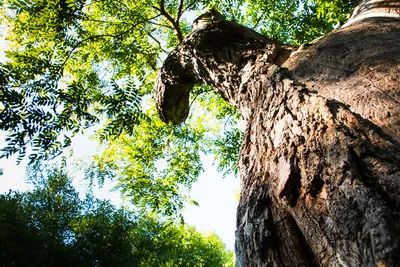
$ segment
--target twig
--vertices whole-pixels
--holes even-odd
[[[264,15],[262,12],[261,14],[257,20],[255,24],[252,28],[254,30],[258,25]]]
[[[196,1],[193,1],[190,3],[185,7],[183,9],[182,13],[188,10],[195,5]]]
[[[208,93],[209,92],[214,91],[214,89],[210,89],[208,90],[199,92],[193,99],[190,104],[189,106],[189,110],[190,109],[192,105],[198,96],[204,93]]]
[[[151,33],[148,33],[149,37],[153,39],[156,43],[158,43],[159,46],[164,53],[169,53],[165,50],[164,50],[159,40],[158,40],[154,37],[153,37]]]
[[[166,25],[150,21],[149,22],[150,24],[158,26],[163,27],[174,30],[174,28],[168,25]]]

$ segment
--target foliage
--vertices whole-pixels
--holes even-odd
[[[227,174],[237,172],[237,159],[234,155],[238,155],[241,136],[241,131],[234,127],[237,123],[238,115],[235,109],[230,106],[215,94],[202,94],[209,87],[195,89],[201,103],[210,103],[206,105],[201,104],[194,108],[197,112],[193,112],[188,119],[188,123],[178,127],[172,127],[163,123],[158,117],[153,105],[145,113],[149,121],[141,123],[132,130],[131,134],[122,134],[117,139],[107,141],[101,153],[93,157],[90,165],[86,170],[86,175],[92,182],[95,178],[101,183],[106,179],[117,179],[117,185],[125,199],[132,201],[136,207],[143,211],[150,210],[158,212],[166,216],[180,216],[180,212],[186,203],[198,204],[194,200],[190,200],[187,193],[192,184],[203,170],[201,159],[202,154],[213,154],[220,170]],[[207,115],[195,116],[202,111]],[[214,134],[209,134],[210,128]],[[231,116],[226,118],[227,113]]]
[[[29,179],[36,186],[33,191],[24,193],[16,192],[10,192],[0,196],[0,262],[0,266],[48,266],[164,266],[233,266],[233,253],[226,250],[220,239],[215,234],[207,235],[196,232],[194,228],[169,222],[162,222],[147,216],[139,216],[121,208],[117,209],[107,201],[99,200],[88,195],[85,200],[79,199],[78,194],[72,186],[70,177],[61,169],[46,170],[37,166],[30,169]]]
[[[188,189],[197,178],[202,169],[200,158],[201,147],[199,142],[203,137],[203,128],[200,121],[194,129],[191,124],[180,127],[170,127],[157,118],[154,108],[146,112],[151,121],[141,123],[131,131],[131,135],[123,134],[119,138],[109,141],[101,154],[93,158],[93,162],[87,171],[87,175],[91,180],[95,178],[102,181],[106,178],[118,177],[118,185],[124,197],[132,201],[135,205],[143,210],[157,210],[163,214],[169,216],[176,215],[183,207],[185,198],[183,193],[182,186]]]
[[[147,231],[155,233],[152,242],[148,243],[144,250],[147,252],[140,266],[215,266],[234,266],[234,256],[233,252],[226,251],[222,242],[215,234],[207,234],[205,235],[195,231],[195,228],[182,225],[176,226],[157,225],[152,221],[147,221]]]
[[[200,95],[198,99],[199,103],[199,109],[209,115],[202,118],[207,129],[214,134],[206,134],[204,140],[203,145],[204,153],[213,155],[218,171],[222,172],[224,176],[231,174],[238,175],[237,159],[239,152],[243,133],[238,127],[240,116],[236,109],[231,106],[214,91],[211,89],[213,93]],[[208,89],[207,86],[203,91]]]
[[[215,158],[214,160],[218,163],[217,171],[222,172],[224,176],[232,173],[236,175],[238,174],[239,170],[237,166],[237,162],[236,158],[233,158],[233,155],[239,155],[240,149],[239,144],[241,144],[243,133],[237,128],[233,128],[232,130],[228,130],[223,132],[222,138],[217,138],[215,139],[211,148],[211,152],[214,154]]]
[[[107,177],[118,180],[118,184],[126,198],[130,198],[138,207],[158,209],[165,215],[176,214],[186,200],[185,194],[201,171],[200,153],[213,153],[219,170],[225,173],[237,173],[236,160],[240,145],[241,133],[237,128],[238,116],[236,112],[206,87],[201,85],[194,90],[191,118],[181,127],[164,126],[156,117],[151,104],[144,104],[151,94],[157,69],[166,56],[190,31],[189,21],[209,8],[216,8],[232,19],[283,43],[298,44],[312,40],[344,22],[355,0],[284,0],[254,1],[236,0],[222,1],[162,0],[120,1],[98,0],[7,0],[0,6],[2,23],[7,33],[7,57],[0,65],[0,129],[8,132],[2,156],[8,157],[17,153],[19,162],[27,153],[31,163],[56,156],[71,145],[73,136],[92,126],[104,123],[97,136],[100,142],[106,146],[104,152],[95,159],[87,174],[92,178],[103,179]]]
[[[221,1],[204,1],[207,6],[211,6],[225,13],[229,19],[232,19],[269,37],[283,43],[297,45],[308,42],[330,31],[335,27],[344,23],[347,19],[348,15],[358,0],[330,0],[326,1],[320,0],[272,0],[264,1],[260,0],[250,1],[239,0]]]
[[[0,129],[11,132],[6,140],[8,144],[3,150],[5,157],[18,153],[21,159],[26,153],[27,147],[34,147],[30,157],[31,161],[56,155],[65,147],[70,146],[70,137],[98,122],[105,116],[111,119],[107,128],[111,134],[115,134],[115,123],[120,128],[128,130],[136,124],[141,114],[140,100],[135,82],[142,85],[148,74],[155,69],[155,59],[160,49],[151,45],[148,37],[149,29],[137,26],[148,21],[141,13],[148,8],[144,2],[133,4],[124,12],[120,5],[109,1],[63,1],[59,0],[45,1],[8,1],[2,11],[3,21],[8,31],[7,40],[10,48],[6,51],[7,61],[0,66],[1,77],[0,84],[1,88],[0,99],[2,105],[0,111],[1,122]],[[125,82],[121,89],[113,80]]]

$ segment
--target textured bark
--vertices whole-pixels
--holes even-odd
[[[239,109],[247,124],[239,160],[241,192],[237,216],[236,249],[238,266],[393,266],[400,261],[400,159],[400,29],[398,20],[390,19],[372,18],[356,22],[302,47],[290,56],[292,48],[281,46],[252,31],[233,22],[221,21],[189,35],[165,61],[156,83],[156,101],[161,118],[166,122],[181,123],[187,117],[189,93],[194,84],[202,82],[210,84],[230,103]]]

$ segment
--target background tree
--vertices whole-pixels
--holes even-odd
[[[214,234],[207,235],[196,232],[194,228],[168,221],[163,221],[144,215],[139,216],[125,209],[112,206],[108,201],[99,200],[88,194],[84,200],[79,199],[78,194],[71,184],[71,178],[61,169],[47,169],[38,166],[32,168],[29,179],[35,186],[34,190],[25,193],[11,192],[0,196],[0,226],[2,230],[0,234],[0,266],[43,266],[47,265],[54,266],[217,266],[233,266],[233,252],[227,251],[221,240]]]
[[[239,161],[241,181],[241,193],[237,217],[236,248],[237,266],[395,266],[399,261],[400,243],[397,237],[400,231],[399,217],[400,165],[399,104],[400,72],[398,68],[400,32],[399,15],[400,6],[398,1],[363,1],[355,10],[351,20],[341,29],[332,32],[298,49],[282,45],[232,21],[219,20],[187,36],[166,59],[157,77],[155,97],[160,116],[167,123],[180,124],[187,118],[189,93],[196,83],[206,83],[214,87],[220,95],[239,110],[246,125]]]

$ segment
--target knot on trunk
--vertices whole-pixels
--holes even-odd
[[[268,60],[273,64],[280,64],[288,58],[293,48],[286,46],[281,46],[250,29],[230,21],[222,20],[213,23],[186,36],[182,43],[168,56],[160,70],[155,85],[155,101],[161,119],[167,123],[180,124],[187,118],[189,111],[189,99],[190,91],[195,84],[202,82],[211,85],[224,98],[233,105],[238,107],[239,93],[241,71],[247,67],[252,66],[257,59],[257,55],[262,54],[268,56]]]
[[[155,101],[161,120],[167,123],[171,123],[176,125],[184,122],[188,115],[189,111],[189,94],[196,82],[194,78],[190,75],[185,75],[191,73],[191,69],[179,65],[179,52],[173,52],[166,60],[157,77],[155,84]]]

